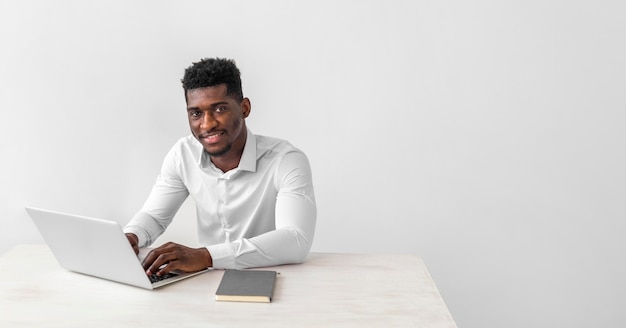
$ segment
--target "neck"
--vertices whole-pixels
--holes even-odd
[[[215,156],[210,156],[211,162],[224,173],[236,168],[237,168],[240,162],[243,150],[236,153],[232,152],[227,155]],[[237,156],[231,156],[235,154]]]

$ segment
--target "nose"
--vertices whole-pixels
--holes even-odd
[[[209,131],[216,127],[218,123],[215,119],[210,113],[206,113],[206,114],[202,116],[200,123],[200,127],[202,131]]]

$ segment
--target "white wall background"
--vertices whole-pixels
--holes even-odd
[[[0,1],[0,253],[19,243],[43,241],[23,209],[25,204],[127,222],[144,201],[168,148],[188,131],[180,82],[184,68],[201,57],[234,57],[243,73],[244,92],[252,99],[253,111],[248,123],[253,132],[289,139],[309,155],[314,170],[319,216],[314,251],[410,253],[422,255],[460,327],[625,327],[626,264],[624,260],[626,224],[626,111],[626,4],[621,1],[286,1]],[[195,240],[192,204],[186,204],[168,238],[188,242]]]

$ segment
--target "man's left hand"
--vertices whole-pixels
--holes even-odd
[[[206,248],[191,248],[175,243],[169,242],[149,252],[142,264],[148,275],[154,274],[163,275],[175,270],[179,270],[185,272],[194,272],[202,270],[212,266],[212,259],[210,254]]]

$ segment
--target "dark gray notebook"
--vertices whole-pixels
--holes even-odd
[[[220,301],[251,302],[271,302],[277,277],[277,271],[249,270],[242,270],[226,269],[216,292],[215,300]]]

